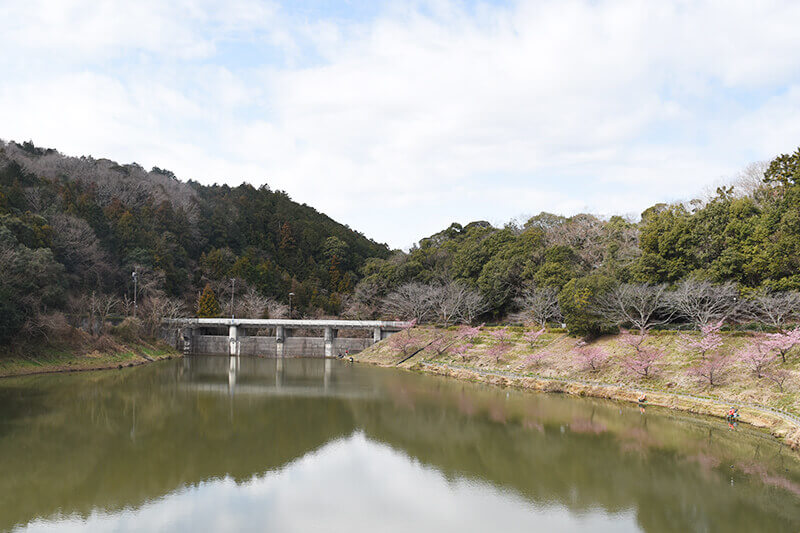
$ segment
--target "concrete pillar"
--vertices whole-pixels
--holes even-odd
[[[334,357],[333,351],[334,335],[334,331],[332,327],[328,326],[324,328],[324,357]]]
[[[285,330],[284,326],[276,326],[276,355],[278,358],[283,357],[284,351]]]
[[[381,342],[382,338],[382,328],[378,326],[378,327],[373,328],[373,343]]]
[[[229,327],[229,343],[230,347],[229,354],[231,356],[239,356],[239,350],[238,327],[232,324]]]
[[[190,355],[193,351],[193,346],[194,328],[184,328],[181,330],[181,334],[183,342],[183,352],[185,356]]]
[[[283,359],[280,357],[276,359],[276,388],[280,388],[283,380]]]

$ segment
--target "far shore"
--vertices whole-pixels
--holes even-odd
[[[44,343],[18,348],[12,352],[0,356],[0,378],[52,373],[63,373],[118,369],[143,365],[150,363],[178,357],[182,357],[182,353],[160,341],[146,341],[124,342],[109,337],[90,342],[85,338],[52,344]]]

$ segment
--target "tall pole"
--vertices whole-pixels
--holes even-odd
[[[230,280],[232,285],[231,304],[231,318],[233,319],[235,318],[234,305],[235,285],[235,278],[231,278]]]
[[[292,297],[293,299],[294,293],[292,292],[290,292],[288,296],[289,296],[290,314],[289,319],[293,318],[293,302]]]
[[[133,301],[133,317],[136,318],[137,314],[137,289],[138,275],[135,270],[132,274],[134,284]]]

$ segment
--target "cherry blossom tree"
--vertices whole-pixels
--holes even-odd
[[[790,372],[786,370],[781,368],[771,369],[765,372],[765,377],[777,385],[778,385],[780,392],[783,393],[785,383],[789,380],[791,376]]]
[[[764,371],[768,364],[773,360],[773,356],[763,342],[758,341],[741,349],[737,354],[738,360],[746,367],[751,370],[761,379],[764,375]]]
[[[648,335],[646,331],[637,335],[632,333],[627,330],[622,330],[620,337],[620,341],[627,346],[628,346],[637,352],[642,351],[644,342],[648,339]]]
[[[645,342],[648,337],[647,330],[640,330],[639,334],[633,334],[628,331],[623,331],[620,338],[623,344],[631,348],[632,352],[622,358],[622,363],[625,369],[630,373],[646,379],[652,376],[657,369],[658,364],[664,356],[663,352],[654,348],[645,347]]]
[[[503,328],[496,329],[490,332],[490,336],[496,341],[498,345],[502,346],[506,346],[510,345],[511,341],[511,332],[507,328],[503,327]]]
[[[451,347],[453,343],[453,339],[444,334],[438,331],[435,335],[434,340],[429,344],[428,348],[435,352],[439,356],[443,355],[448,352]]]
[[[723,343],[720,331],[723,324],[722,320],[715,323],[710,323],[702,326],[699,338],[692,335],[682,335],[681,338],[684,343],[686,349],[697,353],[705,360],[707,355],[720,347]]]
[[[529,342],[531,348],[535,347],[539,339],[545,332],[546,328],[542,327],[541,329],[537,330],[531,330],[524,333],[523,336],[524,339]]]
[[[540,351],[527,355],[523,361],[523,366],[528,367],[537,367],[541,365],[551,354],[547,352]]]
[[[585,370],[595,372],[599,370],[607,363],[610,356],[607,352],[598,346],[583,346],[578,349],[578,360],[581,367]]]
[[[455,357],[460,357],[462,361],[466,361],[473,356],[468,352],[470,347],[465,344],[459,344],[452,347],[451,351],[452,355],[457,356]]]
[[[650,377],[655,373],[664,354],[660,350],[652,349],[642,349],[631,354],[623,358],[623,365],[629,372],[645,379]]]
[[[404,357],[417,348],[417,340],[411,335],[409,331],[402,332],[399,332],[391,336],[389,340],[391,345],[394,349],[399,350]]]
[[[796,327],[795,329],[785,332],[770,334],[767,335],[767,339],[764,344],[770,349],[775,351],[780,355],[783,362],[785,363],[787,353],[792,350],[795,346],[800,345],[800,327]]]
[[[478,326],[461,326],[458,331],[458,336],[463,339],[473,343],[479,338],[484,325],[483,323]]]
[[[713,355],[702,360],[696,365],[689,368],[688,373],[704,380],[712,387],[719,384],[719,381],[723,378],[730,366],[730,360],[726,357],[718,355]]]
[[[499,343],[494,345],[487,350],[487,355],[491,356],[494,360],[495,364],[499,364],[501,359],[511,348],[510,344],[504,343]]]

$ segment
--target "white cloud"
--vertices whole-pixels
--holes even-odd
[[[448,1],[388,5],[378,17],[357,21],[322,14],[313,20],[256,0],[242,0],[229,9],[204,1],[119,3],[101,2],[96,10],[78,1],[40,4],[14,3],[0,28],[0,44],[19,53],[0,62],[10,74],[0,81],[0,137],[33,140],[72,153],[89,153],[169,168],[183,177],[206,181],[264,181],[376,238],[403,247],[455,220],[501,219],[542,210],[637,213],[653,202],[690,196],[749,162],[788,150],[799,144],[800,38],[793,22],[800,19],[800,4],[787,1],[750,2],[532,1],[501,7],[481,4],[470,10]]]

